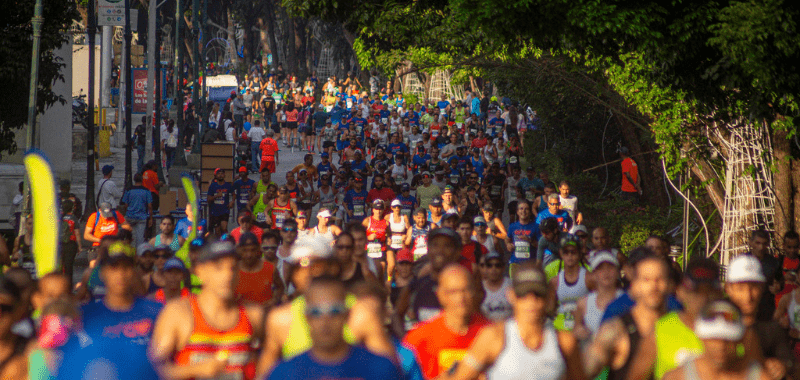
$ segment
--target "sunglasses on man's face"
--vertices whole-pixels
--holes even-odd
[[[297,228],[293,228],[285,227],[281,229],[282,232],[286,232],[287,233],[292,232],[296,232],[297,230]]]
[[[341,316],[347,313],[347,309],[346,305],[342,304],[334,304],[332,305],[328,305],[310,306],[306,307],[305,313],[308,318],[319,318],[325,316],[329,316],[334,317]]]
[[[497,268],[499,269],[503,267],[503,264],[499,263],[485,263],[480,265],[485,268]]]
[[[278,248],[278,246],[263,246],[260,248],[264,251],[271,250],[277,250]]]

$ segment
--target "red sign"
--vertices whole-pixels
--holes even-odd
[[[132,99],[132,113],[146,113],[147,109],[147,96],[148,92],[147,69],[133,69],[132,82],[132,90],[133,94]]]

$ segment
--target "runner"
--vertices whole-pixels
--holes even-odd
[[[404,248],[404,242],[410,223],[407,217],[402,214],[402,203],[399,199],[391,200],[391,213],[385,217],[389,225],[390,239],[386,253],[387,269],[387,273],[389,274],[393,273],[396,262],[396,256],[398,251]]]
[[[353,179],[353,187],[345,193],[344,200],[348,217],[348,221],[361,222],[366,218],[366,202],[369,193],[363,189],[363,182],[364,180],[361,176],[357,175]]]
[[[417,208],[413,216],[414,224],[407,231],[404,243],[411,251],[413,253],[414,261],[418,261],[428,253],[427,243],[429,230],[438,228],[438,225],[428,222],[427,217],[427,211],[422,208]]]
[[[218,168],[214,170],[214,180],[209,185],[207,195],[207,200],[209,203],[209,213],[210,217],[209,224],[209,232],[215,233],[220,236],[228,231],[228,220],[230,216],[230,211],[233,207],[234,202],[231,198],[232,192],[232,188],[231,184],[225,181],[225,170]]]
[[[164,215],[160,224],[161,233],[149,241],[149,244],[156,247],[163,245],[167,245],[173,252],[178,250],[182,245],[185,239],[176,233],[175,232],[175,220],[173,216],[169,215]]]
[[[167,304],[157,320],[150,348],[150,356],[156,364],[161,376],[169,378],[215,378],[222,375],[232,378],[254,379],[254,368],[252,343],[261,333],[261,327],[257,322],[262,320],[263,309],[256,305],[244,305],[236,301],[235,289],[239,258],[233,245],[227,242],[215,242],[205,246],[193,264],[193,269],[204,285],[198,295],[176,300]]]
[[[587,295],[594,286],[593,277],[588,275],[577,239],[574,235],[567,234],[561,239],[559,255],[561,259],[557,265],[557,275],[548,280],[553,298],[548,299],[550,308],[557,309],[557,316],[553,324],[557,329],[571,331],[575,323],[573,316],[578,300]]]
[[[384,213],[385,206],[384,201],[380,199],[375,199],[371,205],[371,215],[362,221],[362,226],[366,229],[367,245],[366,243],[367,255],[370,259],[383,259],[386,248],[387,233],[390,233],[389,228],[389,221],[385,218]]]
[[[337,226],[329,223],[332,216],[331,212],[327,208],[323,208],[318,212],[317,216],[318,222],[312,234],[314,236],[324,237],[332,244],[337,236],[341,234],[342,230]]]
[[[618,288],[620,274],[619,263],[614,255],[608,251],[599,251],[590,260],[591,275],[593,276],[596,285],[596,289],[580,299],[577,304],[574,314],[575,326],[573,333],[578,340],[588,344],[590,339],[594,337],[600,327],[602,315],[606,307],[624,292]]]
[[[191,293],[189,289],[181,286],[187,275],[187,269],[182,260],[172,257],[165,262],[163,268],[164,286],[152,294],[152,299],[162,304],[165,304],[174,299],[189,297]]]
[[[376,276],[369,270],[369,266],[366,260],[367,256],[354,256],[355,240],[353,236],[348,232],[343,232],[337,238],[333,247],[334,249],[336,258],[339,262],[341,269],[340,277],[347,289],[351,289],[355,285],[359,283],[369,281],[375,283],[379,282]]]
[[[510,259],[510,266],[509,270],[512,276],[516,266],[520,263],[531,259],[531,252],[539,238],[539,229],[538,224],[531,219],[531,207],[527,200],[518,200],[517,211],[518,221],[510,225],[508,231],[506,241],[506,248],[513,253]]]
[[[244,210],[239,212],[238,221],[239,226],[232,230],[230,234],[233,237],[237,244],[244,233],[251,233],[255,235],[259,241],[259,245],[263,235],[263,230],[257,226],[253,225],[252,215],[249,210]]]
[[[298,212],[298,208],[295,202],[290,197],[290,191],[288,187],[283,186],[278,189],[278,196],[272,203],[268,205],[264,212],[267,215],[271,216],[271,218],[266,219],[271,226],[271,228],[280,230],[284,226],[285,221],[296,216]]]
[[[512,315],[513,311],[512,306],[508,299],[508,291],[511,287],[512,283],[511,279],[504,276],[505,271],[505,267],[502,256],[496,252],[490,252],[482,258],[480,265],[483,288],[486,295],[481,305],[481,312],[488,318],[493,321],[501,321],[505,320]]]
[[[512,288],[507,293],[513,309],[513,317],[505,321],[500,321],[483,329],[476,337],[463,359],[458,363],[453,375],[445,378],[454,379],[478,379],[484,371],[487,379],[551,379],[555,380],[564,378],[580,380],[585,378],[578,343],[570,332],[556,330],[547,323],[546,302],[550,291],[544,273],[532,262],[527,262],[520,265],[512,280]]]
[[[237,299],[266,306],[276,305],[283,295],[283,285],[281,281],[276,281],[280,276],[275,265],[263,259],[257,235],[247,232],[240,237],[237,247],[237,252],[240,256],[238,279],[235,289]]]

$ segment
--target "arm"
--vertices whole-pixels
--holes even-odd
[[[95,242],[99,243],[100,239],[96,237],[92,234],[93,230],[93,227],[91,227],[87,225],[87,226],[84,231],[84,239],[90,242],[95,243]],[[16,250],[16,243],[15,245],[15,252]]]
[[[583,364],[581,361],[579,346],[574,336],[568,331],[558,331],[558,338],[560,349],[566,363],[566,378],[573,380],[581,380],[587,378],[584,373]]]
[[[396,361],[396,356],[395,350],[387,330],[384,328],[383,321],[380,317],[382,313],[378,311],[385,306],[373,299],[369,298],[367,299],[359,299],[351,309],[350,316],[348,322],[357,341],[362,342],[367,349],[373,353],[390,359]]]
[[[480,331],[472,343],[468,351],[462,360],[458,362],[452,375],[446,373],[442,375],[442,379],[453,380],[471,380],[480,378],[481,374],[494,363],[502,351],[505,344],[504,337],[505,333],[503,324],[496,324],[486,327]]]
[[[285,291],[285,287],[282,280],[281,281],[280,272],[276,266],[273,273],[273,282],[275,287],[272,298],[267,304],[267,307],[273,306],[279,302],[283,298]]]
[[[587,378],[595,378],[605,366],[611,366],[617,352],[617,343],[621,336],[627,336],[619,319],[616,318],[605,323],[601,326],[591,344],[584,350],[583,361],[584,372]]]
[[[656,360],[657,350],[655,334],[651,334],[651,335],[642,339],[638,351],[634,353],[631,353],[631,364],[627,375],[627,379],[633,380],[650,378],[653,374]]]
[[[576,309],[572,312],[573,314],[573,320],[575,321],[575,325],[572,331],[577,340],[584,341],[591,337],[591,332],[586,325],[583,317],[586,313],[587,297],[585,296],[579,299],[576,305]]]
[[[264,330],[266,334],[261,353],[258,358],[256,364],[256,378],[262,378],[270,372],[281,359],[281,350],[282,346],[290,327],[291,315],[288,304],[271,311],[267,317]]]

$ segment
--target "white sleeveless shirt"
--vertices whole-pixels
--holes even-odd
[[[511,305],[507,299],[506,294],[507,290],[511,285],[511,279],[505,277],[502,286],[496,291],[492,291],[486,287],[486,281],[483,281],[484,290],[486,295],[481,305],[481,311],[486,317],[494,321],[504,320],[510,317],[513,311]]]
[[[514,319],[510,319],[505,322],[505,346],[495,362],[487,371],[487,380],[555,380],[564,378],[566,370],[566,364],[560,349],[556,332],[552,326],[546,325],[543,331],[543,341],[539,350],[530,350],[521,339],[517,323]]]

